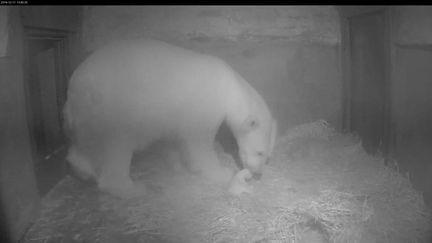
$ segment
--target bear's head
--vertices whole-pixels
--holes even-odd
[[[275,143],[277,132],[277,122],[272,118],[264,119],[251,115],[243,123],[237,137],[237,141],[239,148],[239,155],[244,167],[252,173],[255,179],[259,179],[261,177],[264,165],[269,163],[270,159]]]

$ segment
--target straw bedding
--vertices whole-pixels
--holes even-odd
[[[87,185],[71,177],[65,178],[43,201],[43,209],[40,217],[30,229],[25,238],[25,242],[57,242],[61,239],[71,239],[77,242],[257,242],[296,242],[313,243],[336,242],[429,242],[430,213],[425,205],[421,194],[413,189],[408,178],[398,172],[395,161],[385,167],[383,157],[367,155],[356,137],[338,133],[323,120],[291,128],[278,138],[273,159],[260,181],[249,181],[254,191],[236,196],[229,193],[227,188],[220,188],[210,184],[198,176],[183,170],[173,169],[158,153],[135,156],[131,175],[137,183],[144,183],[148,188],[147,194],[140,198],[121,200],[100,192],[92,185]],[[220,159],[225,165],[237,170],[233,158],[216,145]]]

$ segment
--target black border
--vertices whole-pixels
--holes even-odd
[[[160,1],[138,0],[61,0],[63,1],[55,0],[0,0],[0,7],[5,6],[69,6],[122,6],[126,5],[135,6],[164,6],[168,5],[173,6],[246,6],[290,6],[294,5],[298,6],[307,5],[317,5],[324,6],[322,5],[339,6],[374,6],[378,5],[401,6],[413,6],[417,5],[432,6],[432,2],[424,0],[415,0],[407,1],[404,3],[400,1],[395,1],[391,2],[387,1],[349,1],[349,5],[346,1],[337,0],[330,1],[320,0],[284,1],[278,0],[256,1],[197,1],[199,0],[182,2],[174,1]]]

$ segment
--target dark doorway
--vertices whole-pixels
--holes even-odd
[[[363,146],[368,153],[374,154],[378,152],[387,153],[388,143],[388,113],[389,109],[388,92],[388,62],[386,22],[386,15],[384,10],[375,11],[355,14],[346,18],[346,46],[348,47],[346,51],[347,56],[346,61],[347,68],[346,79],[347,84],[345,89],[346,95],[345,106],[345,125],[349,131],[353,132],[359,135],[362,140]]]
[[[31,139],[32,153],[35,163],[35,170],[38,187],[40,194],[43,195],[57,183],[66,174],[66,166],[64,160],[65,146],[66,140],[62,130],[62,108],[66,98],[66,81],[67,41],[68,33],[64,31],[36,28],[25,28],[25,71],[26,99],[28,123]]]

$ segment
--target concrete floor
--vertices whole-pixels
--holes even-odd
[[[66,146],[65,146],[48,158],[41,157],[36,161],[34,166],[38,190],[40,195],[43,196],[47,194],[55,185],[69,173],[70,173],[69,169],[68,164],[65,159],[67,152]]]

